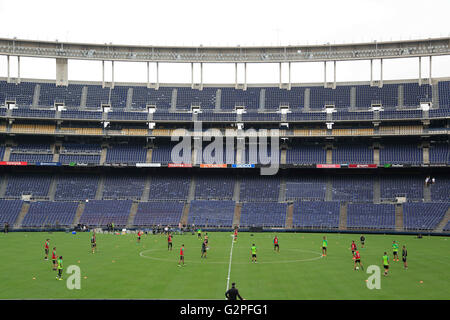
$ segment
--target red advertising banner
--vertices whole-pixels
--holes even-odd
[[[376,168],[379,167],[375,164],[349,164],[348,167],[351,168]]]
[[[15,162],[11,161],[0,161],[0,165],[4,165],[17,166],[23,166],[27,165],[27,162],[19,161]]]
[[[200,168],[227,168],[227,165],[225,164],[200,164]]]
[[[169,162],[168,167],[192,167],[192,164],[178,163],[170,163]]]
[[[341,168],[341,165],[339,164],[318,164],[317,163],[316,168]]]

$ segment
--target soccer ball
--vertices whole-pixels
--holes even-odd
[[[359,270],[359,267],[356,267],[356,270]]]

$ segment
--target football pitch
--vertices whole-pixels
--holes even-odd
[[[0,234],[1,248],[0,299],[225,299],[224,292],[234,281],[242,296],[248,300],[289,299],[450,299],[450,241],[445,237],[436,236],[419,239],[415,236],[395,235],[366,235],[365,247],[361,248],[358,234],[346,234],[278,233],[280,252],[275,252],[273,246],[274,233],[258,233],[240,232],[236,243],[232,243],[231,232],[209,232],[209,248],[206,259],[201,258],[201,240],[197,239],[197,234],[173,235],[173,251],[168,251],[166,235],[144,235],[138,244],[136,234],[121,235],[97,234],[98,253],[91,254],[90,233],[81,233],[13,232],[8,234]],[[64,264],[64,281],[58,281],[51,265],[51,249],[55,246],[58,255],[62,255]],[[71,276],[65,272],[70,265],[80,266],[81,289],[67,289],[66,280]],[[366,280],[372,275],[365,272],[370,265],[379,266],[381,272],[380,289],[368,289]],[[352,240],[356,241],[365,270],[354,271],[350,245]],[[382,255],[386,250],[390,260],[389,277],[383,277]],[[392,240],[400,244],[400,262],[394,262],[392,258]],[[404,270],[401,258],[401,249],[404,244],[408,250],[408,270]],[[185,245],[185,267],[178,267],[179,252],[181,244]],[[328,256],[321,257],[322,238],[325,234],[328,240]],[[49,261],[44,260],[44,241],[50,239]],[[251,245],[256,244],[258,263],[251,263]]]

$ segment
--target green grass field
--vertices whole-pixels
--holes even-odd
[[[226,232],[209,233],[208,259],[200,259],[201,242],[195,234],[174,235],[174,250],[168,253],[166,236],[145,234],[138,245],[135,234],[123,235],[97,234],[98,253],[92,254],[90,250],[90,233],[73,234],[68,233],[27,233],[15,232],[0,235],[1,249],[0,299],[224,299],[230,262],[231,234]],[[420,240],[413,236],[383,235],[366,235],[366,248],[360,248],[359,235],[341,234],[328,234],[328,257],[321,258],[321,246],[322,234],[279,233],[280,254],[273,251],[273,233],[258,233],[253,235],[241,231],[232,251],[231,282],[236,282],[242,296],[247,299],[450,299],[450,241],[444,237],[426,237]],[[50,260],[45,262],[43,245],[46,238],[50,239],[50,247],[56,246],[58,255],[63,255],[65,270],[70,265],[78,265],[81,269],[81,290],[67,290],[66,281],[56,281],[56,272],[52,270]],[[353,271],[353,262],[349,248],[352,239],[357,240],[365,270],[370,265],[382,266],[383,251],[388,251],[391,266],[388,278],[381,275],[381,290],[368,290],[365,280],[371,275],[361,270]],[[409,269],[404,271],[402,262],[392,262],[392,240],[407,245]],[[258,264],[250,263],[250,247],[254,242],[258,249]],[[179,247],[185,243],[185,267],[178,267]],[[64,280],[69,276],[64,270]]]

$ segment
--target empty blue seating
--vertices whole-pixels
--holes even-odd
[[[169,87],[161,87],[157,90],[152,88],[140,87],[133,87],[133,97],[131,107],[137,109],[146,109],[146,105],[153,105],[160,109],[169,109],[171,105],[172,94],[173,88]]]
[[[136,226],[151,226],[155,225],[168,226],[177,226],[182,216],[184,206],[185,202],[167,201],[162,202],[160,201],[155,201],[153,202],[140,202],[137,210],[133,224]]]
[[[373,202],[373,187],[374,181],[372,176],[354,176],[350,175],[346,176],[341,175],[332,177],[332,200],[353,201],[366,201]]]
[[[409,144],[404,143],[400,144],[384,144],[380,149],[380,164],[418,164],[423,163],[423,150],[416,145],[418,144]]]
[[[449,109],[450,107],[450,81],[441,81],[438,83],[439,99],[439,104],[440,108]]]
[[[265,87],[265,109],[270,110],[278,110],[280,106],[289,106],[289,109],[294,110],[301,110],[304,106],[304,95],[305,87],[293,87],[289,90],[282,89],[275,87]]]
[[[20,198],[23,195],[31,195],[34,197],[47,197],[49,188],[51,181],[51,175],[30,173],[28,174],[13,174],[9,176],[5,196],[8,197]]]
[[[380,179],[381,199],[394,199],[397,197],[405,197],[409,200],[423,200],[423,188],[425,181],[425,177],[419,176],[384,176]]]
[[[265,202],[260,202],[258,203],[243,203],[241,211],[240,223],[240,227],[249,227],[253,226],[270,227],[285,227],[286,218],[287,210],[287,203]]]
[[[177,87],[177,103],[176,108],[183,110],[190,110],[192,105],[199,106],[202,110],[207,109],[214,109],[216,104],[216,96],[217,88],[205,87],[201,90],[193,89],[189,87]]]
[[[8,83],[5,81],[0,81],[0,104],[5,104],[6,101],[15,101],[18,106],[30,107],[32,105],[35,86],[35,83],[26,82],[22,82],[19,84],[12,83]]]
[[[98,175],[92,175],[79,173],[75,174],[66,173],[58,178],[56,185],[55,200],[79,200],[94,199],[97,191],[99,179]]]
[[[260,92],[261,88],[247,88],[247,90],[239,90],[232,88],[221,88],[221,108],[225,110],[234,110],[236,106],[243,106],[249,109],[258,109],[260,100]]]
[[[78,202],[55,202],[46,201],[42,202],[32,202],[28,212],[25,216],[21,226],[25,227],[55,226],[69,226],[73,223],[78,206]]]
[[[12,227],[17,219],[22,208],[23,202],[20,200],[0,200],[0,226],[4,226],[5,223],[8,223],[10,227]]]
[[[196,178],[195,199],[212,200],[231,200],[233,196],[235,181],[234,177],[220,176],[200,176]]]
[[[309,228],[318,229],[316,228],[325,229],[334,229],[339,227],[340,202],[316,201],[298,201],[294,203],[293,218],[293,226],[296,227]]]
[[[430,145],[429,152],[429,157],[430,163],[449,164],[450,164],[450,146],[448,142],[447,143],[435,144]]]
[[[89,226],[105,226],[110,223],[114,223],[116,226],[121,227],[126,226],[129,218],[132,201],[130,200],[91,200],[86,203],[84,211],[80,219],[80,224],[85,224]]]
[[[299,145],[297,146],[293,146],[286,150],[286,164],[315,164],[326,163],[326,151],[323,145]]]
[[[321,109],[325,107],[325,105],[334,105],[338,109],[346,108],[350,107],[350,94],[351,86],[338,86],[334,89],[321,87],[310,87],[310,109]]]
[[[105,178],[103,194],[103,199],[122,199],[124,200],[129,199],[140,200],[144,189],[145,183],[145,176],[141,175],[140,176],[130,175],[114,175],[112,176],[108,176]]]
[[[352,144],[354,143],[346,145],[340,145],[336,147],[336,148],[332,150],[332,159],[333,163],[340,164],[369,164],[374,163],[373,150],[367,145]]]
[[[112,145],[110,149],[108,149],[106,157],[106,163],[146,163],[147,149],[142,145]]]
[[[444,217],[446,213],[450,206],[450,202],[433,203],[407,202],[403,204],[403,225],[405,229],[410,230],[434,230]]]
[[[265,176],[247,176],[242,178],[240,188],[240,201],[243,202],[266,201],[278,201],[280,185],[280,181],[278,176],[271,177]]]
[[[231,227],[232,225],[234,215],[235,201],[217,201],[197,200],[193,200],[190,204],[187,225],[204,226]]]
[[[76,108],[80,106],[81,102],[82,91],[83,85],[75,84],[70,84],[67,86],[58,86],[54,83],[40,83],[40,88],[39,101],[38,106],[51,106],[53,107],[55,103],[64,103],[65,106],[70,107]]]
[[[288,177],[286,181],[286,200],[296,200],[300,199],[311,200],[325,200],[326,190],[326,177],[320,176],[300,176]]]
[[[150,184],[149,201],[154,200],[186,200],[188,195],[191,181],[190,177],[182,176],[155,176],[151,178]]]
[[[358,203],[349,203],[347,209],[347,228],[366,229],[395,229],[395,209],[394,205],[388,204],[359,203]]]

